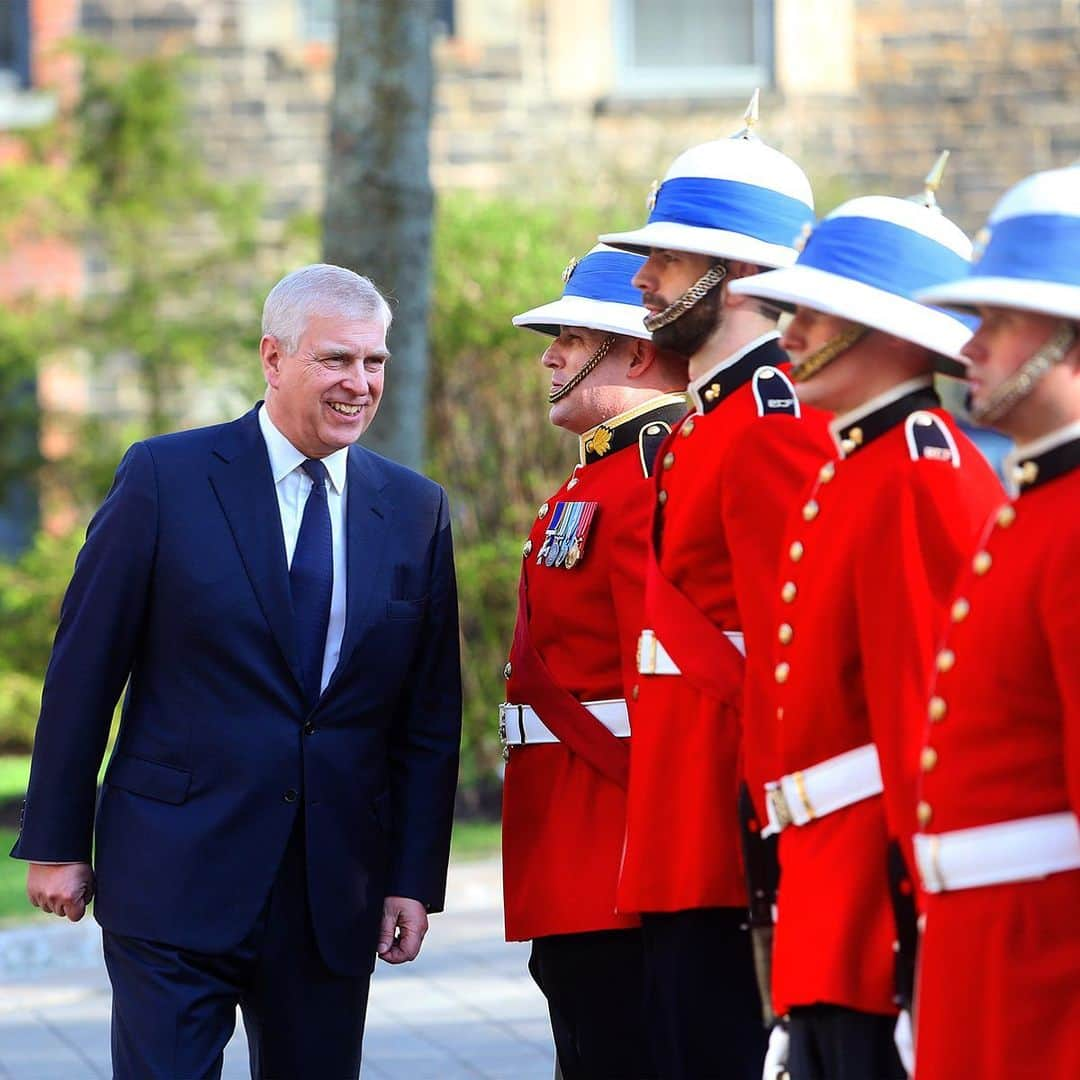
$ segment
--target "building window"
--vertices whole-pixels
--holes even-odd
[[[0,0],[0,86],[27,88],[30,84],[29,21],[28,0]]]
[[[304,40],[333,42],[336,36],[336,0],[299,0],[301,23],[301,32]]]
[[[617,90],[632,95],[722,94],[749,90],[772,83],[773,0],[613,0]]]

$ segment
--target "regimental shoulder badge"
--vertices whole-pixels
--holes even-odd
[[[573,569],[584,556],[590,529],[595,521],[599,503],[595,502],[560,502],[556,503],[551,513],[550,523],[536,559],[537,565]]]
[[[658,451],[672,429],[671,424],[661,420],[655,420],[643,426],[639,432],[638,439],[639,454],[643,475],[647,477],[652,475]]]
[[[948,427],[941,418],[932,413],[920,410],[909,415],[905,421],[905,432],[910,458],[915,461],[926,459],[940,462],[951,463],[954,468],[960,468],[960,454],[954,438]]]
[[[752,387],[759,416],[779,414],[793,416],[797,418],[801,416],[800,402],[794,385],[783,372],[772,366],[766,365],[756,370],[752,378]]]

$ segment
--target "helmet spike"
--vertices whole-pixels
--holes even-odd
[[[744,128],[732,137],[739,139],[757,139],[755,128],[759,120],[760,104],[760,90],[755,88],[743,117],[744,121]]]
[[[933,166],[924,179],[924,190],[921,196],[916,197],[918,201],[922,201],[927,208],[938,209],[936,193],[940,187],[950,154],[950,150],[946,149],[940,153]]]

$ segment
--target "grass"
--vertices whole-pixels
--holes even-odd
[[[0,925],[9,920],[30,918],[35,914],[27,898],[25,890],[26,872],[26,863],[8,858],[8,854],[16,839],[15,830],[0,827]]]
[[[0,757],[0,802],[20,798],[25,793],[29,777],[30,763],[30,755],[6,755]]]
[[[454,826],[451,849],[451,860],[462,861],[475,860],[495,855],[499,852],[501,840],[501,826],[499,822],[476,821],[457,821]]]

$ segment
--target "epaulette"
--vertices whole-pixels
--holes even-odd
[[[638,440],[639,456],[644,477],[648,477],[652,475],[659,449],[672,430],[671,424],[664,420],[657,419],[643,426],[639,432]]]
[[[950,463],[957,469],[960,465],[960,454],[953,435],[942,419],[932,413],[920,410],[912,413],[905,419],[905,433],[910,456],[913,461],[924,459]]]
[[[759,416],[778,414],[800,417],[801,411],[797,392],[793,384],[783,372],[774,367],[766,365],[756,370],[752,378],[752,387]]]

